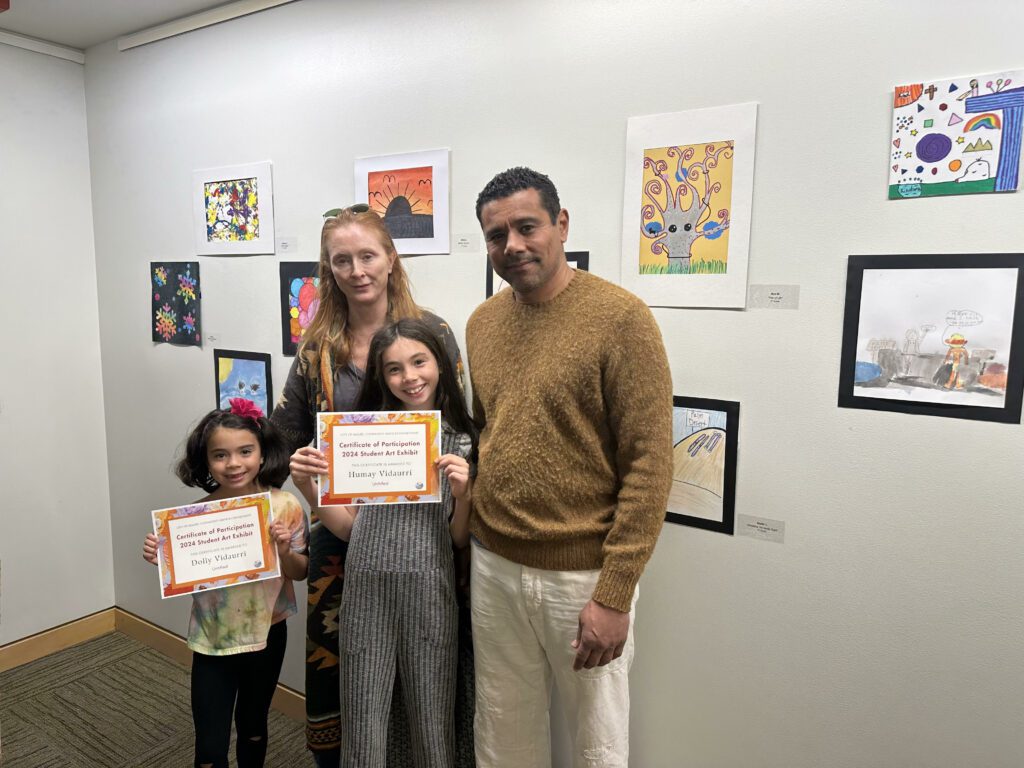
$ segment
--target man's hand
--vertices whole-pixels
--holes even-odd
[[[584,607],[579,616],[579,625],[576,639],[571,644],[576,651],[573,667],[576,671],[605,665],[622,654],[629,630],[629,614],[603,605],[591,599]]]

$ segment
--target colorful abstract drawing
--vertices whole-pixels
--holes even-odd
[[[354,165],[354,177],[356,202],[365,202],[382,217],[391,234],[400,255],[448,253],[450,249],[449,220],[449,152],[446,148],[391,155],[357,158]]]
[[[256,177],[209,182],[204,185],[204,191],[208,241],[222,241],[235,242],[256,240],[259,236],[259,201]]]
[[[949,80],[902,85],[894,88],[892,133],[890,145],[889,199],[1015,191],[1019,185],[1018,173],[1024,124],[1024,71],[962,77]]]
[[[757,109],[756,102],[672,113],[633,117],[627,122],[626,165],[624,178],[620,284],[652,306],[743,308],[746,304]]]
[[[151,326],[152,342],[194,346],[201,346],[200,307],[199,262],[155,262],[150,264]]]
[[[198,170],[193,172],[193,212],[196,253],[202,255],[243,255],[273,253],[275,249],[272,170],[270,162],[263,162]]]
[[[732,165],[734,142],[728,140],[681,146],[644,149],[639,242],[639,274],[677,274],[726,273],[728,264],[728,248],[732,186]]]
[[[486,296],[489,297],[497,293],[509,285],[502,278],[495,273],[489,259],[486,259],[487,263],[486,282]],[[589,271],[589,251],[569,251],[564,253],[571,268]]]
[[[674,470],[666,516],[668,521],[721,532],[731,535],[734,531],[734,509],[739,403],[735,402],[676,396],[674,400],[673,419]]]
[[[839,406],[845,407],[1019,423],[1024,385],[1024,367],[1020,360],[1024,320],[1020,306],[1024,293],[1024,255],[1008,254],[850,256],[840,382]]]
[[[405,168],[375,171],[367,174],[367,193],[370,207],[380,215],[393,238],[432,238],[434,234],[433,219],[433,169],[429,166],[414,168]]]
[[[218,409],[228,409],[232,398],[243,398],[249,400],[262,410],[265,415],[269,416],[273,405],[271,389],[271,358],[269,354],[230,350],[214,349],[215,381]]]
[[[282,327],[282,353],[287,356],[294,356],[306,330],[312,322],[319,307],[319,289],[318,262],[281,262],[280,267],[280,307]]]

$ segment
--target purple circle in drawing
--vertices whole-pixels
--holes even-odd
[[[919,140],[916,146],[916,153],[920,159],[926,162],[931,163],[939,162],[947,156],[951,150],[952,142],[949,137],[941,133],[930,133]]]

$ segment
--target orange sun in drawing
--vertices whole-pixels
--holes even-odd
[[[367,176],[368,202],[371,208],[383,217],[396,206],[405,208],[400,199],[404,198],[411,214],[426,215],[433,215],[433,201],[432,166],[396,169],[369,172]]]

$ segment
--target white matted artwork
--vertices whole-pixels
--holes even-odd
[[[621,284],[652,306],[745,308],[756,129],[757,103],[742,104],[630,118],[627,127],[626,163],[624,195]]]
[[[196,251],[198,255],[238,255],[271,254],[275,251],[273,194],[271,162],[264,161],[254,163],[197,170],[193,172],[193,203]]]
[[[449,200],[449,149],[435,149],[408,153],[361,158],[355,159],[355,201],[366,203],[381,216],[393,238],[399,255],[436,254],[450,253]]]

